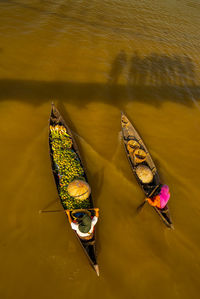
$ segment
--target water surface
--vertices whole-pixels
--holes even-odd
[[[200,140],[199,136],[200,114],[200,74],[199,51],[200,45],[199,20],[200,4],[197,0],[138,1],[131,0],[73,1],[26,1],[22,0],[10,1],[0,1],[0,76],[1,192],[1,227],[0,232],[1,266],[0,294],[2,299],[13,298],[65,298],[70,295],[76,298],[167,298],[199,298],[200,253],[199,249],[200,241],[199,174],[200,160],[199,156]],[[97,251],[100,270],[99,279],[91,268],[67,222],[64,213],[39,214],[40,209],[59,209],[60,205],[51,170],[48,148],[48,120],[53,100],[74,132],[84,160],[95,204],[101,211],[97,232]],[[120,134],[120,110],[125,112],[141,134],[159,170],[162,180],[170,186],[171,192],[170,208],[175,230],[171,231],[166,228],[150,206],[145,206],[139,216],[135,214],[136,208],[145,197],[133,176],[126,158]]]

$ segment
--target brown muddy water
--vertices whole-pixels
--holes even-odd
[[[200,4],[198,0],[135,1],[128,0],[44,1],[6,0],[0,2],[0,101],[1,171],[0,286],[0,299],[15,298],[21,299],[60,298],[134,298],[140,299],[162,298],[199,299],[200,285],[200,185],[199,180],[200,156],[200,64],[199,60],[200,38]],[[53,100],[74,132],[85,163],[95,205],[101,209],[97,232],[97,251],[100,273],[99,279],[89,264],[68,223],[64,213],[38,214],[41,209],[61,209],[51,170],[48,145],[48,120]],[[137,207],[143,200],[144,196],[132,173],[125,155],[120,133],[120,110],[125,112],[141,134],[158,168],[163,181],[171,187],[171,199],[169,205],[175,228],[174,232],[167,229],[150,206],[145,206],[138,216],[135,212]]]

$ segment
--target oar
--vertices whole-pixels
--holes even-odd
[[[145,201],[137,207],[137,213],[139,213],[140,212],[142,208],[145,204],[147,202],[146,198]]]
[[[144,202],[137,207],[137,213],[139,213],[147,201],[147,199],[145,199]],[[149,199],[156,190],[159,186],[160,185],[157,185],[150,194],[149,197]]]
[[[62,209],[58,210],[39,210],[39,214],[44,213],[58,212],[64,212],[64,210]]]
[[[60,210],[39,210],[39,214],[44,213],[60,212],[64,212],[66,210],[62,209],[58,209]],[[97,208],[89,208],[91,209],[87,209],[85,210],[100,210]],[[77,210],[80,211],[84,211],[85,209],[79,209]]]

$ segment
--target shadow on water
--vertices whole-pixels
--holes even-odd
[[[195,72],[195,66],[191,58],[187,55],[171,55],[151,53],[150,55],[143,57],[140,56],[136,50],[131,58],[128,73],[128,83],[130,90],[131,97],[138,99],[142,96],[148,98],[146,99],[151,100],[151,94],[154,98],[154,102],[156,105],[160,103],[164,100],[176,101],[186,105],[196,104],[199,97],[199,88]]]
[[[153,53],[143,58],[139,56],[137,52],[135,52],[131,59],[130,63],[129,74],[128,78],[130,84],[134,86],[136,85],[151,86],[168,86],[173,87],[188,86],[196,86],[195,67],[190,57],[186,55],[181,56],[177,55],[169,56],[163,54],[159,54]]]
[[[112,64],[110,72],[109,77],[108,83],[112,84],[116,84],[117,83],[119,78],[122,73],[124,68],[125,68],[127,62],[127,58],[126,54],[124,50],[121,50],[119,54],[117,55]]]
[[[164,101],[174,101],[189,106],[196,104],[200,94],[200,87],[197,83],[195,72],[195,67],[190,57],[186,55],[180,56],[177,55],[169,56],[162,54],[157,54],[153,53],[143,58],[142,59],[136,51],[129,61],[126,54],[122,49],[113,61],[109,74],[109,81],[104,83],[57,81],[46,81],[11,79],[0,79],[0,100],[11,100],[16,99],[22,101],[29,101],[33,104],[38,105],[53,99],[58,99],[63,102],[67,101],[76,105],[81,105],[83,107],[92,101],[103,101],[117,106],[121,109],[126,103],[134,101],[139,101],[158,106]],[[119,81],[120,77],[125,70],[126,67],[128,71],[127,84],[121,84]]]
[[[95,199],[95,203],[97,207],[99,204],[99,198],[101,194],[102,190],[102,188],[104,181],[104,168],[99,169],[101,170],[95,172],[92,177],[92,181],[94,182],[95,188],[91,191],[94,193],[92,193]]]

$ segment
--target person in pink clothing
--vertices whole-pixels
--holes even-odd
[[[156,207],[160,209],[163,209],[167,204],[169,200],[170,196],[169,187],[166,185],[161,185],[159,188],[159,192],[156,196],[154,193],[153,197],[145,199],[149,202],[150,206],[151,205]]]

